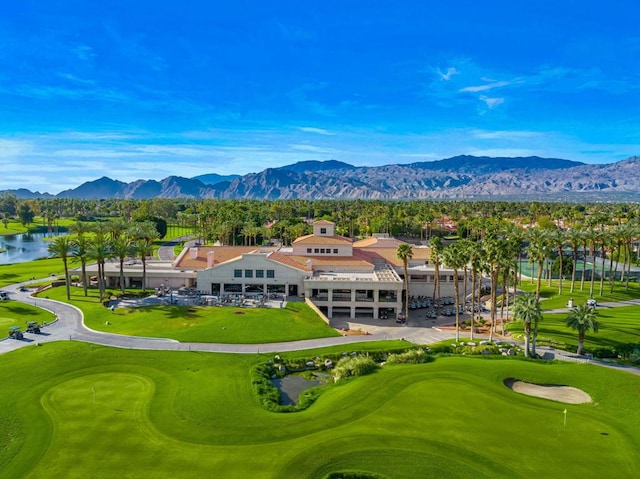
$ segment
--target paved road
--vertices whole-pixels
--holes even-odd
[[[129,349],[197,351],[245,354],[285,352],[382,340],[403,339],[416,344],[430,344],[455,337],[454,332],[441,329],[436,325],[430,327],[424,320],[410,317],[407,325],[396,325],[392,320],[382,325],[379,320],[347,321],[342,325],[351,330],[361,330],[369,334],[344,336],[287,342],[260,344],[184,343],[169,339],[128,336],[101,332],[89,329],[84,325],[82,312],[74,306],[51,300],[31,297],[32,291],[19,291],[19,285],[14,285],[3,289],[9,292],[10,299],[31,304],[52,312],[57,319],[43,328],[41,334],[25,333],[25,339],[21,341],[9,339],[0,340],[0,354],[38,343],[65,340],[73,340]],[[548,353],[558,360],[595,364],[601,366],[621,370],[640,375],[640,369],[592,360],[563,351],[546,348],[537,348],[540,354]],[[640,299],[613,303],[603,303],[597,307],[615,307],[633,305],[640,305]],[[569,311],[566,307],[553,312]]]
[[[182,242],[192,239],[194,235],[187,235],[167,242],[160,246],[157,253],[159,260],[164,261],[173,261],[176,257],[174,251],[176,246]],[[195,243],[195,240],[189,243]],[[188,243],[187,246],[191,246]]]
[[[52,312],[56,315],[57,321],[42,328],[42,334],[34,334],[26,333],[23,341],[8,339],[0,341],[0,354],[38,343],[62,340],[75,340],[116,347],[131,349],[176,350],[202,351],[247,354],[292,351],[380,340],[403,339],[420,344],[429,344],[453,337],[452,333],[444,332],[434,328],[405,326],[391,322],[389,326],[378,326],[372,334],[344,336],[287,342],[260,344],[185,343],[169,339],[128,336],[101,332],[89,329],[84,325],[82,312],[74,306],[47,299],[31,297],[32,291],[23,292],[18,290],[19,284],[4,288],[13,300],[28,303]],[[352,329],[364,329],[367,325],[355,328],[355,322]]]

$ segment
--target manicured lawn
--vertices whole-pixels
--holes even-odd
[[[0,288],[4,287],[8,285],[21,283],[27,281],[32,277],[39,278],[50,277],[51,274],[64,277],[63,262],[59,259],[43,259],[30,262],[0,265]],[[75,267],[76,263],[70,262],[69,268]]]
[[[569,299],[574,298],[574,305],[585,304],[589,298],[589,284],[585,283],[584,290],[580,291],[579,281],[577,282],[573,293],[570,292],[570,281],[563,280],[563,295],[558,295],[558,280],[554,280],[550,288],[547,281],[543,281],[541,288],[541,307],[546,310],[566,307]],[[599,286],[596,282],[593,296],[599,303],[608,302],[616,302],[640,298],[640,291],[638,283],[629,283],[629,290],[625,290],[625,284],[616,281],[614,292],[610,293],[609,283],[605,281],[604,296],[598,296]],[[517,287],[525,291],[535,292],[535,279],[533,284],[527,279],[523,279],[522,283]]]
[[[571,364],[544,364],[515,360],[488,360],[459,357],[441,358],[427,365],[383,367],[379,372],[338,385],[331,385],[312,407],[300,413],[272,413],[260,408],[249,380],[250,365],[268,360],[271,356],[125,350],[63,341],[3,354],[0,369],[3,385],[0,391],[0,466],[3,477],[53,477],[80,478],[125,477],[323,478],[327,473],[350,469],[382,474],[389,478],[423,478],[638,477],[640,473],[640,377],[595,366]],[[538,383],[571,385],[590,393],[593,403],[570,405],[516,394],[503,385],[503,380],[512,377]],[[567,409],[567,424],[563,427],[563,409]]]
[[[137,308],[117,308],[113,313],[99,303],[97,289],[91,289],[89,297],[84,297],[82,288],[72,288],[72,303],[84,312],[86,326],[92,329],[113,333],[140,336],[169,338],[184,342],[209,342],[254,344],[338,336],[340,334],[323,322],[305,303],[289,303],[285,309],[267,308],[200,307],[164,306]],[[64,286],[44,291],[43,296],[66,302],[66,294]]]
[[[41,324],[53,321],[56,317],[49,312],[28,304],[10,300],[8,301],[0,301],[0,339],[7,336],[8,328],[12,326],[19,326],[24,331],[27,321],[36,321]]]
[[[627,306],[623,307],[597,307],[599,327],[599,333],[588,332],[585,339],[585,348],[587,352],[595,348],[610,347],[619,347],[631,343],[640,344],[640,306]],[[551,340],[557,342],[577,346],[577,333],[564,325],[569,313],[543,314],[544,319],[539,326],[539,334],[538,339],[543,342]],[[523,330],[522,322],[515,322],[508,325],[507,329],[515,335],[521,334]]]

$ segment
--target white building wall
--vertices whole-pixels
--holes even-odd
[[[261,254],[244,254],[240,259],[228,262],[213,268],[206,269],[198,272],[198,289],[209,294],[212,290],[212,283],[242,285],[244,290],[247,285],[263,285],[267,288],[271,285],[285,285],[289,291],[289,286],[295,285],[299,295],[305,290],[303,281],[305,272],[268,259],[267,255]],[[268,278],[268,270],[274,271],[274,278]],[[241,277],[236,277],[235,270],[241,270]],[[257,277],[257,271],[263,271],[263,277]],[[250,276],[246,273],[251,270]]]

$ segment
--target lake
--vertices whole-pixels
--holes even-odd
[[[0,236],[0,250],[4,250],[0,255],[0,264],[4,264],[19,263],[31,261],[49,256],[48,249],[49,242],[44,240],[46,238],[51,238],[56,235],[53,233],[33,232],[35,233],[27,233],[12,235]]]

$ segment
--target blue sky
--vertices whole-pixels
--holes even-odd
[[[394,0],[251,1],[185,0],[179,2],[135,0],[22,0],[3,5],[0,28],[0,189],[21,187],[54,193],[106,175],[124,181],[205,174],[242,174],[307,160],[337,160],[367,166],[435,160],[462,154],[501,156],[539,155],[595,163],[611,163],[640,153],[640,7],[633,1],[462,1]]]

